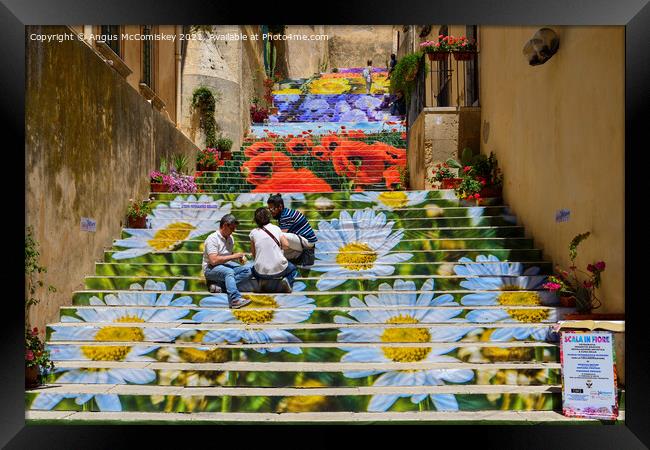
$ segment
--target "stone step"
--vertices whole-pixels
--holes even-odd
[[[237,423],[241,424],[264,423],[295,423],[374,424],[378,422],[388,422],[392,424],[450,424],[489,425],[538,424],[542,423],[555,424],[596,424],[609,422],[592,419],[566,417],[558,411],[456,411],[450,412],[438,411],[388,412],[381,413],[323,412],[246,413],[223,413],[219,412],[186,414],[182,413],[124,412],[87,412],[65,411],[43,411],[27,410],[26,420],[37,423],[43,421],[61,423],[123,423],[170,424],[180,422],[190,423],[194,425],[203,424],[208,425]],[[620,410],[617,423],[625,423],[625,411]]]
[[[170,302],[183,302],[183,305],[200,305],[203,299],[215,296],[207,291],[199,292],[186,291],[182,289],[185,285],[177,284],[173,289],[165,283],[145,283],[144,287],[140,285],[134,285],[134,289],[128,290],[82,290],[74,292],[72,298],[72,304],[76,306],[99,306],[111,304],[122,306],[133,306],[152,305]],[[409,295],[411,299],[431,294],[431,290],[404,290],[360,291],[356,289],[344,290],[334,289],[327,291],[300,291],[298,281],[294,286],[294,292],[290,294],[263,294],[274,299],[276,303],[281,301],[293,303],[305,297],[313,298],[318,307],[350,307],[350,303],[370,295],[376,297],[380,295],[385,296]],[[462,289],[454,291],[435,291],[436,296],[446,295],[449,302],[464,303],[464,297],[470,294],[482,294],[486,298],[480,302],[482,306],[496,306],[500,304],[498,298],[493,297],[496,292],[492,291]],[[535,298],[541,291],[527,290],[521,290],[516,293]]]
[[[312,193],[306,193],[303,191],[297,191],[294,193],[285,193],[291,198],[299,198],[304,202],[315,202],[322,198],[331,200],[335,204],[339,204],[345,208],[352,198],[359,197],[363,197],[363,192]],[[155,200],[170,201],[174,200],[179,201],[195,199],[201,197],[205,199],[219,200],[231,202],[236,202],[241,194],[224,192],[225,193],[197,194],[163,193],[158,192],[152,193]],[[412,194],[426,192],[424,199],[428,201],[437,199],[450,200],[456,200],[459,207],[464,204],[468,206],[477,206],[472,202],[460,200],[455,194],[454,190],[446,189],[438,189],[440,190],[422,191],[404,191],[407,195]],[[384,191],[386,195],[394,195],[392,191]],[[253,194],[245,194],[249,198]],[[283,192],[283,199],[285,195]]]
[[[60,308],[60,320],[86,320],[103,323],[111,323],[118,319],[123,323],[132,323],[141,322],[141,317],[149,317],[148,322],[166,322],[199,323],[210,322],[218,319],[228,322],[234,322],[240,320],[272,321],[276,323],[340,323],[341,319],[363,318],[365,323],[385,324],[388,317],[397,315],[406,307],[392,308],[384,307],[362,308],[344,308],[318,307],[313,302],[303,306],[275,308],[271,305],[253,302],[238,312],[229,310],[226,295],[213,296],[199,307],[191,305],[175,306],[149,306],[127,307],[114,305],[104,306],[66,306]],[[525,320],[538,323],[554,323],[562,320],[565,314],[575,312],[575,308],[557,308],[550,306],[457,306],[426,307],[410,307],[407,312],[421,316],[419,323],[434,324],[462,319],[474,324],[494,320],[492,316],[501,315],[501,322],[521,323]],[[261,295],[254,296],[246,295],[251,298],[269,300],[269,297]]]
[[[431,279],[435,286],[436,292],[468,289],[479,287],[487,291],[493,291],[495,296],[502,293],[506,282],[511,278],[519,287],[539,291],[538,295],[545,301],[551,298],[555,299],[555,295],[543,290],[541,286],[546,280],[546,276],[528,276],[508,277],[505,282],[501,277],[477,276],[430,276],[425,275],[417,278],[412,278],[401,276],[368,278],[361,276],[356,277],[329,275],[325,273],[320,276],[298,276],[295,282],[301,282],[305,287],[301,289],[294,285],[296,293],[303,290],[313,291],[321,289],[325,290],[323,283],[336,283],[338,289],[345,290],[349,288],[364,291],[373,291],[379,289],[383,284],[404,283],[398,280],[404,279],[408,284],[409,280],[413,286],[423,286],[427,279]],[[86,276],[84,280],[85,289],[94,290],[127,290],[134,284],[145,285],[146,282],[153,283],[164,283],[169,286],[181,284],[183,290],[195,292],[204,292],[208,289],[204,276],[188,277],[134,276]]]
[[[387,253],[381,258],[376,259],[375,263],[364,272],[367,276],[371,274],[370,270],[380,266],[392,265],[393,261],[426,262],[457,262],[461,258],[465,257],[473,259],[479,256],[488,254],[493,255],[502,261],[518,261],[522,262],[533,261],[538,261],[542,259],[542,251],[538,249],[464,249],[460,250],[419,250],[402,253],[398,258],[397,253]],[[104,254],[104,262],[117,262],[124,261],[133,262],[170,264],[181,263],[202,263],[202,252],[180,251],[161,251],[154,253],[148,253],[133,257],[129,254],[121,253],[114,257],[115,251],[107,250]],[[363,258],[372,253],[351,251],[346,253],[349,257]],[[322,257],[326,257],[337,254],[339,252],[316,252],[317,264]],[[390,263],[383,264],[381,259],[390,257]],[[156,251],[152,247],[151,251]]]
[[[392,247],[392,251],[403,250],[415,251],[422,250],[459,250],[464,248],[479,249],[493,249],[497,248],[508,249],[530,249],[534,248],[533,240],[528,238],[467,238],[463,239],[408,239],[401,240]],[[153,237],[146,242],[155,241],[156,248],[163,249],[172,249],[180,251],[203,251],[204,245],[204,240],[189,240],[181,241],[177,239],[161,239]],[[327,240],[319,240],[316,244],[316,253],[319,254],[334,245],[343,248],[341,241]],[[234,252],[250,252],[250,238],[242,236],[235,245]],[[129,248],[130,240],[114,240],[112,249],[117,251]],[[367,240],[363,243],[368,249],[378,241]],[[379,238],[378,248],[385,239]]]
[[[496,216],[460,217],[412,217],[400,218],[399,222],[405,230],[412,228],[416,229],[427,228],[454,228],[507,226],[516,225],[516,217],[508,215],[500,215]],[[197,219],[190,219],[187,215],[184,222],[192,221],[187,228],[179,224],[174,226],[175,230],[199,229],[209,231],[218,229],[219,218],[224,214],[216,214],[212,216],[209,211],[206,215],[196,214]],[[171,224],[179,222],[183,222],[184,217],[171,217],[167,218],[161,217],[156,217],[155,220],[156,229],[164,228]],[[239,221],[238,232],[249,231],[256,227],[251,219],[242,217]],[[319,219],[308,218],[309,223],[315,230],[321,228]],[[388,220],[384,219],[384,224],[374,223],[373,226],[377,228],[382,227],[391,227],[395,226],[388,224]]]
[[[46,392],[26,391],[26,404],[29,409],[88,411],[127,411],[188,412],[293,412],[307,410],[364,412],[368,411],[381,412],[389,410],[406,411],[422,411],[447,410],[452,411],[483,410],[558,410],[561,406],[561,388],[557,386],[484,386],[478,389],[461,386],[452,386],[452,392],[445,386],[406,386],[395,388],[391,386],[376,386],[365,388],[354,388],[344,391],[337,387],[328,393],[315,387],[295,389],[279,388],[245,391],[240,388],[207,387],[185,387],[106,385],[79,385],[76,389],[66,385],[59,388],[51,388]],[[248,391],[251,395],[244,395],[239,393]]]
[[[382,338],[395,342],[428,341],[435,342],[464,341],[475,339],[474,334],[480,332],[485,333],[485,341],[535,340],[552,342],[556,337],[548,323],[511,323],[503,322],[474,324],[463,321],[423,325],[419,323],[394,323],[381,325],[361,322],[345,323],[259,323],[268,318],[272,320],[270,316],[251,315],[247,310],[225,315],[211,317],[210,320],[227,320],[235,315],[240,316],[236,323],[225,322],[201,323],[197,324],[173,322],[114,322],[109,325],[97,322],[58,322],[47,325],[47,339],[53,341],[65,340],[95,341],[99,332],[102,340],[107,340],[111,336],[119,336],[122,341],[137,340],[143,342],[175,342],[179,340],[191,340],[196,333],[206,333],[203,342],[289,342],[343,342],[347,341],[362,342],[381,342]]]
[[[95,266],[95,275],[144,276],[203,276],[202,266],[200,263],[188,264],[122,263],[111,263],[97,262]],[[422,277],[433,277],[437,275],[453,275],[455,266],[463,266],[481,268],[480,264],[484,264],[488,268],[502,263],[459,263],[423,262],[415,263],[405,262],[392,265],[395,269],[392,276],[396,278],[409,276],[411,279],[415,276]],[[538,275],[548,275],[552,273],[552,263],[545,261],[534,261],[532,262],[520,263],[517,273],[521,273],[534,267],[539,268]],[[304,268],[298,269],[302,276],[318,276],[322,273],[314,269],[336,266],[336,263],[321,263],[308,269]]]
[[[352,349],[358,354],[378,354],[397,362],[414,361],[423,355],[440,354],[466,362],[476,363],[481,362],[559,362],[559,348],[554,344],[542,342],[478,342],[436,343],[409,343],[407,347],[399,343],[388,342],[369,344],[352,342],[348,343],[327,343],[323,342],[307,343],[231,344],[203,344],[199,342],[179,342],[152,347],[146,354],[158,360],[180,360],[193,363],[210,362],[242,361],[259,362],[340,362]],[[61,367],[65,367],[65,361],[87,361],[93,358],[97,360],[124,355],[135,355],[145,350],[140,342],[103,341],[99,342],[58,341],[46,343],[52,359]]]
[[[416,207],[381,210],[384,215],[391,219],[399,219],[437,217],[465,217],[496,216],[508,213],[508,208],[502,205],[482,206],[465,206],[447,205],[440,203],[436,205],[429,205],[425,207]],[[215,202],[189,203],[172,201],[174,202],[152,202],[153,212],[149,216],[150,218],[158,216],[173,215],[179,218],[196,218],[199,210],[221,209],[226,205]],[[358,202],[357,208],[336,208],[333,204],[331,208],[302,207],[297,205],[291,205],[309,219],[321,219],[327,217],[339,217],[342,212],[352,209],[365,209],[371,207],[365,202]],[[240,222],[251,222],[250,218],[258,207],[237,207],[233,205],[230,212],[243,216]]]

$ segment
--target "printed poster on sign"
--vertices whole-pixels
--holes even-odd
[[[614,420],[618,417],[618,404],[613,339],[612,332],[590,332],[566,331],[561,333],[561,349],[563,414],[570,417],[597,418],[597,419]]]

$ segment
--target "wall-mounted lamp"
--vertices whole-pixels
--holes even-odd
[[[551,58],[556,53],[559,48],[559,38],[553,30],[549,28],[542,28],[536,32],[534,36],[526,43],[523,49],[523,53],[528,60],[529,64],[533,66],[543,64]]]

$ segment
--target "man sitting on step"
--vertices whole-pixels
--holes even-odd
[[[236,284],[241,281],[247,281],[250,277],[250,267],[238,264],[246,262],[244,253],[233,253],[234,241],[232,235],[239,223],[232,214],[225,214],[220,221],[220,229],[209,235],[205,240],[202,267],[210,292],[217,293],[225,289],[227,293],[230,308],[240,308],[251,302],[243,298]]]
[[[278,219],[278,224],[288,242],[288,247],[283,252],[288,261],[296,261],[301,255],[305,249],[313,249],[317,241],[317,237],[307,219],[301,212],[293,209],[285,208],[281,194],[272,194],[267,201],[268,207],[274,219]]]

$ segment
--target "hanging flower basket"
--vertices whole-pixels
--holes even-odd
[[[154,182],[150,183],[151,188],[151,192],[168,192],[168,186],[164,183],[152,183]]]
[[[134,217],[128,216],[127,218],[127,222],[128,228],[146,228],[146,216]]]
[[[446,178],[441,180],[441,189],[454,189],[461,183],[462,179],[460,178]]]
[[[25,388],[32,388],[36,387],[40,385],[39,377],[40,373],[38,365],[32,366],[25,366]]]
[[[449,52],[443,51],[437,51],[435,52],[428,52],[427,54],[430,61],[443,61],[447,59],[448,55]]]
[[[419,68],[419,64],[417,65],[412,67],[412,69],[406,74],[404,79],[407,81],[411,81],[414,80],[417,75]]]
[[[453,52],[454,58],[458,61],[464,61],[471,60],[473,59],[476,52],[470,51],[459,51],[457,52]]]

